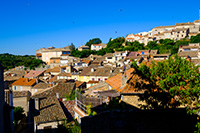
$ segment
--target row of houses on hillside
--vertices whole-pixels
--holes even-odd
[[[176,25],[166,26],[161,26],[153,28],[151,31],[147,32],[142,32],[135,35],[134,34],[130,34],[126,36],[125,40],[128,42],[132,42],[137,41],[146,45],[149,41],[153,41],[163,39],[167,39],[180,40],[186,37],[189,37],[197,35],[199,32],[200,34],[200,20],[195,20],[194,22],[180,23],[176,23]]]

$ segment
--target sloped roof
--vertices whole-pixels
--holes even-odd
[[[184,57],[188,56],[193,57],[197,57],[198,55],[198,51],[189,51],[185,52],[186,51],[178,53],[179,56]]]
[[[105,82],[107,83],[113,88],[119,92],[123,91],[122,90],[121,88],[120,90],[121,84],[121,79],[122,73],[118,73],[118,74],[112,77],[108,78]],[[135,69],[131,68],[125,71],[125,75],[127,76],[127,81],[131,78],[132,74],[131,74],[134,70]]]
[[[75,81],[76,87],[77,88],[86,82],[76,81],[78,80]]]
[[[63,72],[61,73],[60,73],[56,76],[64,76],[71,77],[72,74],[70,73]]]
[[[72,116],[73,118],[74,116],[74,110],[75,100],[70,100],[72,101],[62,101],[62,103],[63,103],[65,107]]]
[[[31,96],[31,93],[28,91],[13,91],[13,98],[16,97],[24,97]]]
[[[27,86],[32,86],[36,83],[36,79],[35,79],[21,78],[19,79],[12,84],[12,85],[16,85]]]
[[[35,93],[32,97],[33,98],[40,98],[52,96],[56,96],[56,92],[57,93],[59,94],[59,98],[63,98],[67,95],[65,94],[70,94],[73,89],[75,89],[75,83],[58,83],[56,86],[49,88],[43,90]]]
[[[100,67],[96,68],[90,67],[85,67],[87,68],[83,68],[83,69],[79,75],[80,76],[110,76],[108,77],[115,75],[120,71],[119,68],[115,68],[112,73],[109,71],[113,69],[110,67]],[[91,69],[94,69],[94,72],[91,71]]]
[[[56,67],[58,66],[55,67],[51,69],[48,69],[44,72],[46,73],[51,72],[60,72],[60,70],[61,72],[60,67]]]
[[[65,114],[57,98],[55,97],[57,96],[48,96],[50,97],[46,97],[39,100],[40,104],[38,105],[40,105],[39,110],[40,111],[39,115],[35,116],[34,119],[35,123],[49,122],[52,121],[65,120],[66,118]]]
[[[39,71],[31,70],[31,71],[23,77],[28,78],[34,77],[35,78],[41,75],[44,71]]]
[[[41,82],[39,83],[34,86],[33,87],[33,88],[40,89],[45,89],[49,87],[49,85],[45,83]]]

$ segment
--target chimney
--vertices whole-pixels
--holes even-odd
[[[113,73],[113,69],[112,70],[111,68],[110,73]]]
[[[39,100],[40,102],[39,98],[35,98],[35,109],[38,110],[39,110]]]
[[[96,70],[93,68],[91,68],[91,72],[94,72]]]
[[[125,71],[121,71],[121,85],[120,89],[123,89],[121,88],[125,87],[127,80],[127,75],[126,77]]]
[[[56,96],[58,100],[59,98],[59,93],[56,93]]]

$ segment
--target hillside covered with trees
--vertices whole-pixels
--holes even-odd
[[[200,43],[200,34],[191,37],[191,39],[187,38],[185,38],[181,40],[176,41],[171,39],[162,39],[158,41],[152,41],[148,42],[147,46],[144,46],[144,44],[137,41],[133,42],[125,42],[125,38],[123,37],[119,37],[115,39],[110,39],[108,43],[107,42],[107,47],[102,49],[98,51],[87,50],[81,51],[76,50],[72,50],[71,55],[73,56],[82,58],[87,57],[91,54],[101,55],[105,55],[107,53],[112,53],[115,51],[124,51],[128,50],[129,51],[148,50],[148,49],[153,50],[158,50],[160,54],[170,53],[173,55],[177,53],[180,45],[187,45],[190,43]],[[96,42],[96,44],[103,42],[98,38],[95,38],[90,40],[85,44],[88,46],[90,46]],[[122,45],[124,42],[125,46]]]
[[[5,69],[9,69],[13,68],[17,66],[21,66],[30,67],[28,68],[33,69],[39,65],[43,63],[42,60],[36,59],[35,56],[27,55],[21,56],[23,55],[14,55],[6,53],[4,54],[0,54],[0,63]]]

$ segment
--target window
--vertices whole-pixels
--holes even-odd
[[[106,80],[107,80],[107,78],[103,79]]]
[[[20,91],[22,91],[23,90],[21,85],[20,87]]]
[[[98,82],[99,81],[102,79],[98,78]]]
[[[93,47],[96,48],[96,46]]]
[[[35,92],[37,92],[37,89],[35,89]]]
[[[100,49],[100,46],[99,47]]]
[[[93,86],[93,84],[90,85]]]
[[[179,37],[179,35],[176,36]]]
[[[86,79],[86,76],[84,76],[84,79]]]
[[[17,88],[18,87],[14,86],[14,90],[17,90]]]
[[[93,81],[96,79],[92,78],[92,82]]]
[[[69,72],[69,69],[67,69],[67,72]]]
[[[112,57],[107,57],[107,59],[112,59]]]

